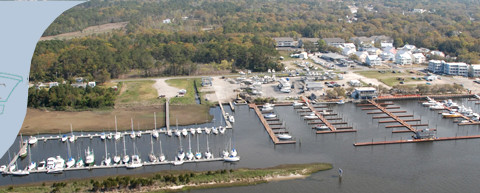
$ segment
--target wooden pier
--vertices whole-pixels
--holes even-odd
[[[332,123],[331,123],[320,113],[315,110],[315,107],[314,107],[310,104],[308,99],[303,96],[301,98],[307,106],[323,123],[324,124],[328,127],[330,131],[318,131],[315,133],[320,134],[332,133],[345,132],[355,132],[357,131],[353,129],[343,130],[336,130],[338,129],[334,127]]]
[[[227,116],[223,106],[221,102],[222,101],[218,101],[220,107],[222,112],[222,115],[226,124],[226,128],[228,129],[232,129],[232,126],[230,122],[228,117]]]
[[[380,105],[373,100],[368,100],[368,102],[374,106],[375,106],[375,108],[388,115],[389,116],[383,117],[386,118],[391,118],[395,120],[393,121],[400,123],[400,125],[396,125],[386,126],[386,128],[403,127],[407,128],[409,130],[406,132],[410,131],[415,133],[418,131],[413,127],[416,126],[428,126],[428,124],[416,124],[412,125],[401,119],[400,118],[401,115],[396,115],[389,111],[387,108]],[[372,110],[374,109],[370,109],[368,110]],[[412,116],[413,118],[413,115]]]
[[[249,104],[249,107],[254,109],[254,110],[259,118],[265,129],[269,135],[271,139],[275,145],[280,144],[293,144],[297,142],[293,140],[279,140],[275,133],[272,129],[256,104]]]
[[[167,98],[165,105],[165,113],[166,120],[165,122],[167,131],[168,130],[170,130],[170,123],[169,108],[169,98]]]
[[[398,144],[405,143],[409,143],[428,142],[439,141],[454,140],[473,139],[480,138],[480,135],[475,135],[471,136],[464,136],[450,137],[446,137],[427,139],[412,139],[402,140],[384,141],[370,142],[354,143],[354,146],[362,146],[379,145]]]

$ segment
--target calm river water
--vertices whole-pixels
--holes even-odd
[[[328,107],[359,131],[355,133],[321,134],[317,135],[291,106],[275,107],[275,111],[291,133],[299,143],[292,145],[273,145],[268,135],[253,110],[245,106],[236,106],[234,129],[223,135],[209,136],[210,148],[217,156],[232,138],[241,158],[240,162],[233,164],[218,162],[184,164],[180,166],[149,166],[134,170],[128,170],[121,168],[86,171],[68,171],[60,175],[34,174],[24,177],[4,176],[0,178],[0,185],[17,184],[50,180],[59,180],[131,173],[142,173],[176,169],[183,170],[211,170],[237,168],[260,168],[292,163],[328,162],[334,164],[334,169],[317,173],[305,179],[282,181],[252,186],[196,190],[190,192],[257,192],[265,193],[276,192],[426,192],[477,192],[480,186],[477,182],[480,172],[477,168],[480,164],[480,139],[407,144],[355,147],[352,143],[361,142],[405,139],[410,137],[412,133],[391,133],[399,128],[385,128],[386,125],[395,125],[399,123],[379,124],[377,119],[373,120],[371,115],[352,104],[332,105]],[[443,119],[439,114],[424,107],[414,99],[406,101],[394,101],[395,105],[421,119],[423,123],[428,123],[431,128],[438,128],[437,136],[442,137],[480,134],[480,126],[459,126],[450,119]],[[67,154],[66,144],[53,140],[45,143],[41,141],[32,148],[32,160],[39,161],[51,156],[60,155],[65,158]],[[86,146],[94,147],[97,165],[105,154],[104,143],[98,138],[91,140],[87,138],[75,142],[71,148],[73,156],[82,155]],[[161,135],[163,150],[168,159],[172,158],[179,146],[178,139]],[[149,135],[145,134],[136,140],[136,145],[145,161],[151,149]],[[475,105],[474,101],[460,99],[456,102],[472,107],[475,112],[480,112],[480,105]],[[211,113],[215,115],[216,121],[202,126],[220,125],[220,108],[212,108]],[[202,133],[199,137],[201,152],[206,150],[206,135]],[[114,154],[114,141],[107,141],[109,154]],[[133,151],[132,141],[127,137],[127,153]],[[345,171],[341,182],[337,176],[338,167]],[[122,155],[123,145],[121,139],[117,144],[117,151]],[[20,162],[18,167],[25,167],[28,162],[28,157]],[[12,152],[17,152],[19,147],[17,142],[10,148]],[[8,153],[0,161],[1,165],[8,162]],[[192,140],[192,148],[196,150],[196,135]],[[184,148],[188,148],[188,139],[182,141]],[[154,149],[158,152],[158,141],[154,141]]]

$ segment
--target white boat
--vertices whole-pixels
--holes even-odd
[[[229,152],[227,150],[223,150],[222,153],[222,157],[225,158],[229,156]]]
[[[74,166],[75,166],[76,163],[74,158],[72,157],[71,157],[67,160],[66,164],[66,168],[70,168]]]
[[[172,136],[172,132],[169,128],[167,131],[167,136],[171,137]]]
[[[329,130],[329,127],[325,125],[316,125],[318,126],[314,126],[313,129],[320,130]]]
[[[152,132],[152,138],[153,136],[156,140],[159,136],[159,134],[157,130],[156,114],[156,113],[155,111],[154,114],[154,128]]]
[[[46,161],[44,160],[42,161],[40,161],[37,167],[37,171],[40,171],[45,170],[46,166]]]
[[[68,140],[72,143],[75,142],[76,138],[76,137],[73,132],[73,128],[71,123],[70,125],[71,129],[71,137],[70,135]]]
[[[161,139],[159,142],[160,153],[159,157],[158,157],[160,162],[164,162],[166,159],[164,153],[163,155],[162,144]]]
[[[209,128],[205,127],[205,132],[206,134],[210,134],[211,132],[211,128]]]
[[[113,163],[115,164],[119,164],[121,162],[121,158],[118,154],[117,149],[117,126],[115,122],[115,124],[116,132],[114,136],[115,140],[114,142],[115,156],[113,158]],[[115,120],[116,122],[116,118],[115,116]]]
[[[196,136],[197,147],[197,151],[195,153],[195,158],[197,159],[201,159],[202,158],[202,154],[199,149],[199,135]]]
[[[158,161],[157,158],[154,153],[153,142],[153,135],[151,138],[151,151],[149,155],[149,158],[150,162],[156,162]]]
[[[6,170],[7,166],[5,165],[1,165],[0,168],[0,173],[8,172]]]
[[[182,134],[185,138],[188,134],[188,133],[187,129],[183,128],[185,129],[182,129]]]
[[[18,170],[10,172],[11,175],[16,176],[25,176],[30,174],[30,172],[26,170]]]
[[[229,115],[231,116],[228,116],[229,120],[229,122],[234,123],[235,121],[235,119],[233,115]]]
[[[196,133],[196,129],[194,128],[190,128],[190,133],[193,135],[197,134]]]
[[[439,103],[436,104],[431,106],[430,105],[429,109],[434,110],[441,110],[445,109],[445,106],[443,104]]]
[[[191,139],[189,134],[188,138],[189,142],[189,148],[187,154],[186,152],[186,156],[188,160],[192,160],[194,157],[194,156],[191,150]]]
[[[222,126],[220,126],[218,130],[220,133],[220,134],[224,134],[226,130],[226,128]]]
[[[117,119],[115,114],[115,133],[114,138],[115,140],[119,140],[121,138],[121,134],[122,133],[118,132],[117,123]]]
[[[107,136],[107,139],[110,140],[113,138],[113,134],[111,133],[110,132]]]
[[[232,148],[231,152],[230,150],[230,155],[236,157],[238,153],[237,152],[235,148]]]
[[[78,158],[78,159],[75,165],[76,168],[80,168],[85,166],[84,162],[82,158]]]
[[[101,140],[105,140],[106,139],[106,135],[103,131],[100,135]]]
[[[346,103],[342,100],[341,100],[335,103],[339,104],[344,104]]]
[[[274,118],[277,116],[275,114],[271,113],[264,115],[265,118]]]
[[[142,135],[142,131],[138,131],[136,134],[137,137],[141,137]]]
[[[423,102],[422,105],[425,106],[429,106],[427,107],[431,106],[436,105],[438,102],[434,100],[429,100],[431,101]]]
[[[35,169],[37,165],[35,161],[34,163],[31,159],[31,147],[29,147],[28,150],[28,160],[30,164],[29,165],[27,168],[28,171],[34,170]]]
[[[261,110],[261,111],[265,112],[268,111],[272,111],[273,109],[273,107],[269,107],[263,106]]]
[[[125,142],[125,138],[123,138],[123,148],[124,152],[123,156],[124,155],[122,159],[123,163],[126,164],[128,163],[130,159],[129,155],[127,155],[126,150]]]
[[[21,158],[25,158],[28,154],[28,142],[26,139],[24,142],[21,134],[21,138],[19,142],[20,142],[20,148],[19,155]]]
[[[209,150],[209,142],[208,135],[206,136],[207,140],[207,150],[204,154],[205,159],[212,159],[213,157],[210,151]]]
[[[68,140],[68,136],[67,135],[63,135],[61,139],[62,142],[66,142]]]
[[[185,162],[182,160],[178,160],[176,157],[175,161],[172,162],[172,164],[176,166],[181,165]]]
[[[299,103],[301,102],[293,101],[295,102],[291,105],[295,107],[304,105],[304,103]]]
[[[65,163],[64,159],[59,156],[56,156],[54,163],[54,167],[53,168],[49,170],[47,168],[47,173],[51,173],[53,174],[58,173],[62,173],[64,169],[64,165]],[[47,166],[48,164],[48,159],[47,161]]]
[[[324,111],[320,112],[322,115],[330,115],[331,113],[326,110],[322,110]]]
[[[202,134],[202,129],[201,128],[197,128],[196,131],[198,134]]]
[[[179,152],[178,152],[176,157],[179,161],[183,161],[183,160],[185,157],[185,152],[183,150],[181,139],[180,137],[179,139],[179,144],[180,148]]]
[[[312,113],[303,117],[306,119],[317,119],[318,118],[316,114],[314,113]]]
[[[229,149],[231,149],[230,152],[224,151],[224,161],[229,162],[236,162],[240,160],[240,157],[236,155],[238,155],[238,153],[234,147],[234,145],[232,148],[232,139],[230,139],[229,145]],[[232,135],[233,137],[233,134]]]
[[[216,135],[218,134],[218,129],[216,127],[212,127],[212,133]]]
[[[133,169],[138,168],[143,166],[143,165],[139,156],[137,155],[132,155],[132,161],[128,164],[126,166],[127,169]]]
[[[63,169],[59,170],[61,169],[56,168],[56,158],[54,157],[50,157],[47,159],[46,166],[47,173],[62,173],[63,171]]]
[[[88,148],[85,152],[85,164],[88,166],[94,165],[94,155],[93,148],[91,151],[89,146]]]
[[[31,136],[28,141],[29,144],[32,145],[36,144],[38,141],[38,140],[35,136]]]
[[[240,160],[240,157],[238,156],[228,156],[224,158],[224,161],[227,162],[236,162]]]
[[[285,140],[293,139],[292,138],[292,136],[288,134],[281,134],[277,135],[278,139]]]
[[[276,104],[266,103],[262,106],[265,107],[274,107],[275,105]]]
[[[182,136],[181,135],[181,131],[177,129],[176,131],[175,129],[175,135],[178,137]]]
[[[153,130],[151,135],[152,135],[153,138],[158,138],[159,136],[159,134],[157,130]]]
[[[131,130],[132,130],[130,134],[131,139],[137,138],[136,137],[136,135],[134,131],[133,120],[133,118],[131,118]]]
[[[105,157],[103,161],[102,160],[103,164],[103,165],[107,166],[111,165],[111,159],[109,155],[108,156],[108,151],[106,141],[104,141],[105,151]]]
[[[121,157],[117,155],[115,157],[114,155],[113,161],[115,164],[119,164],[121,161]]]

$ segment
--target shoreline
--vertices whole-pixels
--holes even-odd
[[[53,191],[68,192],[75,190],[75,192],[122,192],[126,191],[131,192],[174,192],[199,189],[206,189],[227,187],[246,186],[271,182],[306,178],[315,173],[332,169],[332,164],[326,163],[310,163],[306,164],[288,164],[265,168],[253,168],[229,170],[224,169],[213,171],[165,171],[154,173],[139,174],[86,178],[74,180],[49,181],[29,183],[25,184],[0,186],[0,192],[49,192]],[[108,187],[107,184],[113,184]]]

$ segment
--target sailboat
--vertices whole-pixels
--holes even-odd
[[[121,159],[121,158],[122,157],[118,156],[117,149],[117,141],[115,141],[114,143],[115,147],[114,145],[115,149],[115,155],[113,159],[114,164],[116,164],[120,163]]]
[[[180,148],[179,152],[177,154],[177,158],[178,160],[183,162],[183,160],[185,157],[185,152],[183,150],[182,141],[181,143],[181,138],[179,138],[179,142]]]
[[[82,158],[80,157],[79,157],[75,165],[76,168],[84,167],[85,164]]]
[[[29,162],[28,171],[34,170],[35,169],[37,165],[36,162],[32,162],[31,157],[31,147],[28,148],[28,152]]]
[[[131,139],[134,139],[136,137],[133,126],[133,117],[131,120],[131,127],[132,131],[130,135]]]
[[[199,135],[196,136],[197,146],[197,150],[195,154],[195,158],[197,159],[201,159],[202,158],[202,154],[199,149],[199,138],[198,140]]]
[[[207,141],[207,150],[204,155],[206,159],[210,159],[213,158],[213,157],[210,151],[209,150],[209,142],[208,135],[206,135]]]
[[[218,129],[216,127],[212,127],[212,133],[216,135],[218,135]]]
[[[188,134],[188,132],[186,128],[185,128],[183,129],[182,130],[182,134],[185,138]]]
[[[37,171],[40,171],[45,170],[46,165],[46,161],[44,160],[42,161],[40,161],[37,167]]]
[[[234,146],[232,148],[232,144],[233,132],[232,134],[232,138],[230,140],[229,145],[231,150],[229,151],[231,152],[225,151],[224,152],[224,161],[229,162],[235,162],[240,160],[240,158],[241,157],[237,156],[237,152]]]
[[[112,139],[113,135],[111,132],[107,135],[107,139],[110,140]]]
[[[222,126],[220,126],[218,130],[219,130],[220,134],[224,134],[226,130],[226,128]]]
[[[189,149],[187,153],[186,154],[188,160],[192,160],[194,157],[194,156],[191,150],[191,139],[189,134],[188,138],[189,142]]]
[[[68,155],[68,159],[66,163],[66,168],[70,168],[74,166],[75,164],[75,160],[71,155],[70,142],[66,142],[67,146]]]
[[[206,127],[205,128],[205,132],[206,134],[210,134],[211,133],[211,129]]]
[[[133,143],[134,155],[132,155],[132,159],[130,163],[126,165],[127,170],[128,169],[132,169],[142,167],[143,165],[140,158],[138,154],[135,154],[136,147],[135,146],[135,141],[133,141]]]
[[[22,134],[20,134],[21,139],[20,140],[20,148],[19,155],[22,159],[26,157],[28,155],[27,146],[27,142],[25,141],[24,143]]]
[[[149,158],[150,162],[156,162],[158,161],[157,158],[154,153],[153,142],[153,136],[152,134],[151,141],[151,153],[149,154]]]
[[[201,128],[197,128],[196,131],[198,134],[202,134],[202,132]]]
[[[190,133],[193,135],[195,135],[196,131],[196,129],[194,128],[190,128]]]
[[[162,147],[162,143],[160,139],[159,143],[160,149],[159,161],[161,162],[165,161],[165,155],[163,154]]]
[[[35,136],[31,136],[28,141],[29,144],[32,145],[36,144],[38,141],[38,140]]]
[[[138,127],[138,131],[136,132],[136,136],[139,137],[143,136],[142,135],[142,130],[141,132],[139,122],[137,123]]]
[[[159,134],[157,130],[156,115],[155,111],[154,114],[154,130],[152,132],[152,137],[156,138],[156,140],[159,136]]]
[[[16,176],[25,176],[30,174],[30,172],[25,169],[26,170],[19,169],[18,170],[12,171],[10,173],[11,175]],[[17,161],[14,163],[17,164]]]
[[[172,132],[169,128],[167,131],[167,134],[170,138],[172,136]]]
[[[101,140],[105,140],[106,139],[106,135],[105,132],[102,132],[100,135]]]
[[[72,124],[70,124],[71,130],[71,136],[69,136],[69,140],[71,143],[75,141],[76,140],[76,136],[74,135],[73,130]]]
[[[115,115],[115,127],[116,133],[115,131],[114,139],[117,140],[121,138],[121,134],[122,133],[118,132],[117,123],[117,118]]]
[[[130,159],[129,155],[126,154],[126,153],[125,138],[124,136],[123,141],[123,143],[124,155],[122,159],[123,163],[126,164],[128,163]]]
[[[111,163],[111,159],[108,155],[107,147],[106,142],[106,140],[104,140],[105,152],[105,157],[103,161],[103,164],[107,166],[109,166]]]
[[[61,141],[64,142],[66,142],[68,140],[68,136],[65,134],[63,135],[62,136]]]
[[[88,166],[94,165],[94,153],[93,148],[91,151],[89,146],[88,148],[85,152],[85,158],[86,156],[85,164]]]

